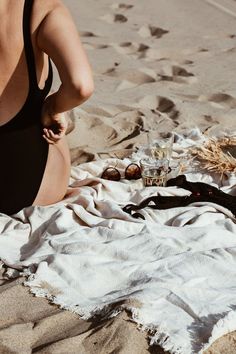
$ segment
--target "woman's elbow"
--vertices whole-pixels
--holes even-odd
[[[94,91],[94,83],[91,83],[93,84],[82,86],[80,89],[80,94],[84,99],[88,99],[91,95],[92,97],[92,95]]]
[[[88,80],[90,81],[86,81],[83,83],[80,82],[78,83],[75,82],[71,84],[71,90],[73,93],[73,95],[76,99],[81,100],[81,99],[86,100],[93,94],[94,90],[94,84],[93,80]]]

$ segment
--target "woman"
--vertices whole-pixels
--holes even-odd
[[[70,155],[65,136],[68,124],[64,112],[69,110],[79,105],[90,97],[94,89],[91,69],[86,55],[83,49],[75,26],[69,12],[60,0],[0,0],[0,66],[1,70],[0,83],[0,159],[1,166],[0,181],[0,212],[11,215],[30,205],[48,205],[63,199],[68,186],[70,171]],[[52,85],[52,70],[50,57],[53,61],[59,73],[61,84],[57,92],[47,96]]]

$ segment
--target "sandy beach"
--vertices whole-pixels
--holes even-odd
[[[105,157],[108,152],[131,148],[146,141],[145,130],[154,129],[161,131],[172,130],[180,132],[197,125],[203,131],[214,126],[235,127],[235,109],[236,105],[234,77],[233,73],[236,67],[235,60],[235,17],[206,1],[191,1],[161,1],[150,0],[147,7],[145,2],[113,3],[106,1],[99,2],[90,1],[85,3],[68,1],[66,3],[73,14],[94,72],[95,92],[91,99],[74,111],[75,129],[68,137],[72,152],[73,162],[90,160],[97,157]],[[236,5],[234,1],[225,2],[232,13],[236,11]]]
[[[174,131],[183,133],[194,127],[213,133],[222,130],[232,131],[236,129],[236,4],[235,0],[165,0],[129,0],[125,3],[107,0],[63,0],[72,14],[93,70],[95,83],[95,92],[89,100],[68,114],[71,126],[67,137],[71,153],[72,165],[109,157],[122,158],[129,155],[132,149],[147,142],[147,132],[151,130],[162,132]],[[107,354],[114,353],[129,354],[164,353],[163,349],[156,345],[149,347],[148,334],[138,329],[135,323],[130,320],[129,313],[124,311],[116,317],[105,321],[94,320],[86,321],[80,319],[78,315],[60,309],[43,298],[33,296],[27,287],[22,286],[23,277],[9,281],[0,278],[0,353],[13,353],[26,354],[31,353],[50,354],[76,353],[87,354]],[[215,342],[205,354],[236,353],[236,332],[231,332]],[[60,82],[55,69],[53,90],[56,90]]]

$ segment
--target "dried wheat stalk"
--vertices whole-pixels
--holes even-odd
[[[229,151],[223,151],[228,149],[226,147],[236,148],[236,137],[224,137],[219,139],[213,138],[209,138],[209,140],[202,146],[196,148],[190,149],[190,153],[198,159],[202,163],[202,167],[212,172],[212,171],[220,173],[222,177],[224,173],[228,172],[232,173],[236,173],[236,159],[231,155]]]

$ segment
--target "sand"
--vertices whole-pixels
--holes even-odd
[[[234,130],[236,126],[236,86],[235,82],[236,62],[236,1],[231,0],[129,0],[125,3],[107,0],[63,0],[71,11],[94,72],[95,91],[92,97],[84,104],[68,113],[70,128],[67,137],[69,143],[73,165],[80,163],[110,156],[121,157],[127,156],[133,148],[147,141],[147,134],[150,130],[183,132],[192,127],[197,127],[210,133],[224,129]],[[83,321],[77,315],[60,309],[43,298],[36,298],[21,284],[24,278],[19,278],[12,281],[0,280],[0,353],[61,353],[102,354],[115,353],[130,354],[163,353],[161,347],[148,345],[148,335],[144,332],[140,331],[125,312],[114,318],[106,321]],[[236,331],[217,340],[206,353],[236,353]],[[54,91],[59,86],[59,80],[55,70]]]

